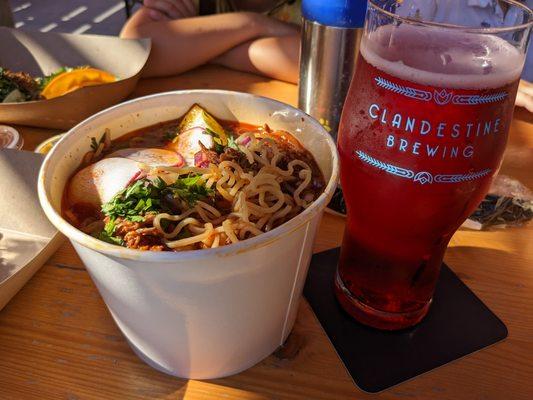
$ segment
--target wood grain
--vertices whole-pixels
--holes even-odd
[[[233,377],[208,381],[188,381],[174,378],[155,371],[136,358],[113,322],[86,271],[70,244],[66,242],[0,314],[0,399],[243,399],[466,399],[532,399],[533,392],[533,227],[528,226],[487,232],[460,231],[454,236],[445,260],[463,280],[509,327],[509,336],[507,340],[376,395],[366,394],[354,386],[307,303],[302,301],[294,331],[285,347],[251,369]],[[174,78],[141,81],[133,97],[162,91],[203,87],[248,91],[295,104],[297,93],[296,86],[213,67],[206,67]],[[533,125],[529,114],[518,110],[512,125],[510,140],[502,171],[533,188]],[[316,252],[340,245],[344,223],[342,218],[325,215],[315,245]],[[28,149],[57,132],[20,127]]]

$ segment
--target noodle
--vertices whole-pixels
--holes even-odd
[[[306,189],[309,184],[311,180],[311,171],[309,170],[301,170],[299,174],[299,177],[304,179],[303,181],[298,187],[294,193],[294,197],[296,204],[300,205],[305,207],[306,203],[305,201],[300,198],[300,195],[304,189]]]
[[[239,240],[235,234],[230,220],[225,220],[222,224],[222,229],[223,227],[224,231],[228,237],[233,243],[237,243]]]
[[[173,241],[167,241],[166,244],[168,247],[173,249],[186,246],[200,242],[206,240],[213,232],[213,225],[208,222],[205,226],[205,231],[198,235],[191,237],[177,240]]]

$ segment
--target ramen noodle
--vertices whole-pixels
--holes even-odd
[[[178,251],[219,247],[242,241],[273,229],[302,212],[323,192],[325,184],[322,174],[311,154],[289,132],[271,130],[267,124],[261,127],[239,122],[218,121],[196,104],[184,117],[138,130],[111,141],[108,130],[98,139],[92,138],[92,150],[85,155],[80,168],[69,181],[64,194],[63,214],[76,227],[104,241],[134,249],[162,251]]]

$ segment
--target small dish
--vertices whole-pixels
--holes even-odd
[[[37,153],[45,155],[51,150],[54,146],[64,135],[65,134],[59,134],[54,136],[53,136],[42,142],[35,148],[34,152]]]
[[[24,142],[23,138],[16,129],[6,125],[0,125],[0,149],[6,148],[9,149],[14,149],[21,150]]]

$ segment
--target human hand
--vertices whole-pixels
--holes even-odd
[[[198,13],[195,4],[193,0],[144,0],[143,5],[148,9],[148,13],[151,19],[155,21],[160,21],[184,18],[193,17],[199,14]]]

